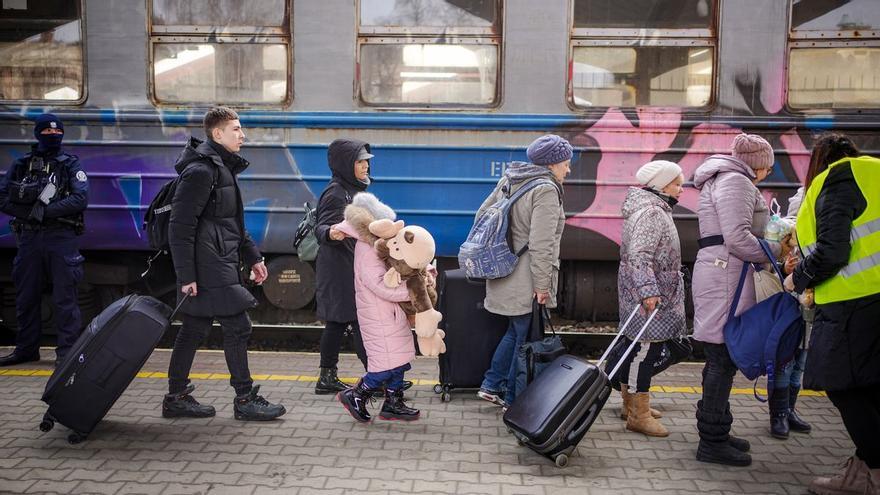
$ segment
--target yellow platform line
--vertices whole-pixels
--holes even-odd
[[[276,381],[315,382],[319,380],[317,376],[307,375],[255,374],[251,377],[258,381]],[[702,394],[702,388],[698,386],[679,386],[657,385],[651,387],[650,391],[658,393]],[[44,369],[0,369],[0,376],[17,376],[46,377],[51,376],[52,371]],[[190,379],[213,380],[230,380],[230,375],[226,373],[191,373]],[[142,379],[168,379],[167,372],[141,371],[135,377]],[[431,387],[440,383],[436,379],[413,379],[414,385]],[[750,387],[744,388],[732,388],[731,395],[752,395],[754,390]],[[810,397],[826,397],[826,392],[806,390],[801,390],[800,395]],[[359,377],[340,377],[341,381],[351,384],[358,382]],[[766,389],[758,388],[757,393],[765,397],[767,393]]]

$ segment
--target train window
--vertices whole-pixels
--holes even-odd
[[[613,0],[574,0],[569,89],[569,103],[575,108],[652,106],[659,107],[707,107],[712,100],[716,49],[715,22],[718,0],[632,0],[633,8],[621,9],[618,2]]]
[[[359,0],[358,77],[358,97],[363,104],[374,106],[416,106],[429,107],[492,106],[498,103],[498,87],[500,48],[501,1],[495,0],[431,0],[409,1],[383,0]]]
[[[286,0],[264,0],[244,2],[237,0],[152,0],[151,18],[154,32],[166,32],[174,28],[184,28],[196,30],[200,27],[219,27],[221,31],[230,32],[240,31],[247,32],[248,28],[260,28],[261,33],[286,31]]]
[[[43,101],[79,103],[84,99],[84,59],[83,55],[81,2],[68,0],[16,1],[3,0],[0,10],[0,96],[0,101]]]
[[[290,55],[289,2],[285,0],[258,0],[244,3],[232,0],[152,0],[150,16],[151,21],[151,70],[152,96],[157,103],[178,105],[223,103],[241,105],[276,106],[290,101]]]
[[[671,31],[694,30],[703,31],[707,34],[712,27],[716,6],[714,0],[627,0],[626,8],[622,8],[620,0],[575,0],[574,5],[573,21],[575,30],[583,29],[634,30],[650,30]],[[663,35],[662,31],[656,34]]]
[[[708,105],[711,95],[712,71],[713,64],[712,51],[709,47],[646,46],[618,47],[592,46],[577,46],[573,48],[572,75],[573,102],[578,106],[649,106],[700,107]]]
[[[793,37],[804,38],[840,38],[847,37],[858,38],[866,36],[875,37],[879,33],[871,32],[880,30],[880,11],[877,0],[850,0],[846,1],[832,0],[794,0],[792,4],[791,21],[791,30]]]
[[[880,11],[875,0],[851,0],[847,2],[820,0],[794,0],[791,4],[790,46],[788,76],[788,105],[793,109],[803,110],[818,109],[850,109],[855,110],[880,108]]]

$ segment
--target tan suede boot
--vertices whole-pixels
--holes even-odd
[[[830,477],[820,477],[813,480],[810,484],[808,489],[810,493],[818,495],[837,495],[860,494],[868,493],[868,485],[870,472],[865,463],[854,455],[846,461],[842,471]]]
[[[639,432],[649,436],[660,437],[665,437],[669,435],[668,430],[656,419],[651,415],[649,405],[650,397],[650,393],[635,393],[630,396],[631,404],[626,425],[626,429],[636,432]]]
[[[620,414],[620,419],[626,420],[631,407],[632,398],[632,394],[628,393],[628,387],[621,385],[621,389],[620,391],[623,403]],[[657,419],[662,418],[662,413],[654,408],[650,408],[650,410],[652,417]]]

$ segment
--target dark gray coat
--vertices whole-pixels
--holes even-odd
[[[316,262],[316,289],[317,317],[324,321],[347,322],[357,321],[354,282],[354,248],[357,240],[349,238],[340,241],[330,240],[329,231],[332,226],[343,221],[345,207],[350,204],[354,195],[366,189],[369,184],[357,180],[354,175],[354,162],[361,148],[365,148],[369,152],[371,147],[365,142],[352,139],[338,139],[331,143],[328,149],[328,164],[332,174],[331,181],[322,193],[317,206],[315,234],[319,247]]]
[[[248,268],[262,259],[259,250],[245,230],[243,204],[236,176],[247,168],[249,163],[238,155],[230,153],[219,145],[191,138],[175,165],[180,178],[174,194],[169,225],[169,243],[179,287],[196,281],[199,294],[187,300],[180,310],[192,316],[212,317],[236,315],[257,305],[257,301],[242,284],[240,267],[242,263]]]

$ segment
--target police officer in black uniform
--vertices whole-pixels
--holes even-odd
[[[14,161],[4,177],[0,178],[0,210],[14,218],[9,223],[16,237],[18,252],[13,264],[12,277],[17,291],[16,306],[19,331],[15,350],[10,354],[0,358],[0,367],[39,360],[39,343],[41,332],[41,296],[47,282],[51,283],[58,340],[56,351],[56,365],[60,362],[78,337],[81,330],[81,316],[78,304],[77,285],[82,280],[84,257],[79,253],[77,236],[83,232],[83,214],[88,202],[88,180],[76,156],[63,152],[61,147],[64,130],[61,120],[51,114],[43,114],[36,119],[34,133],[38,143],[33,146],[31,152]]]

